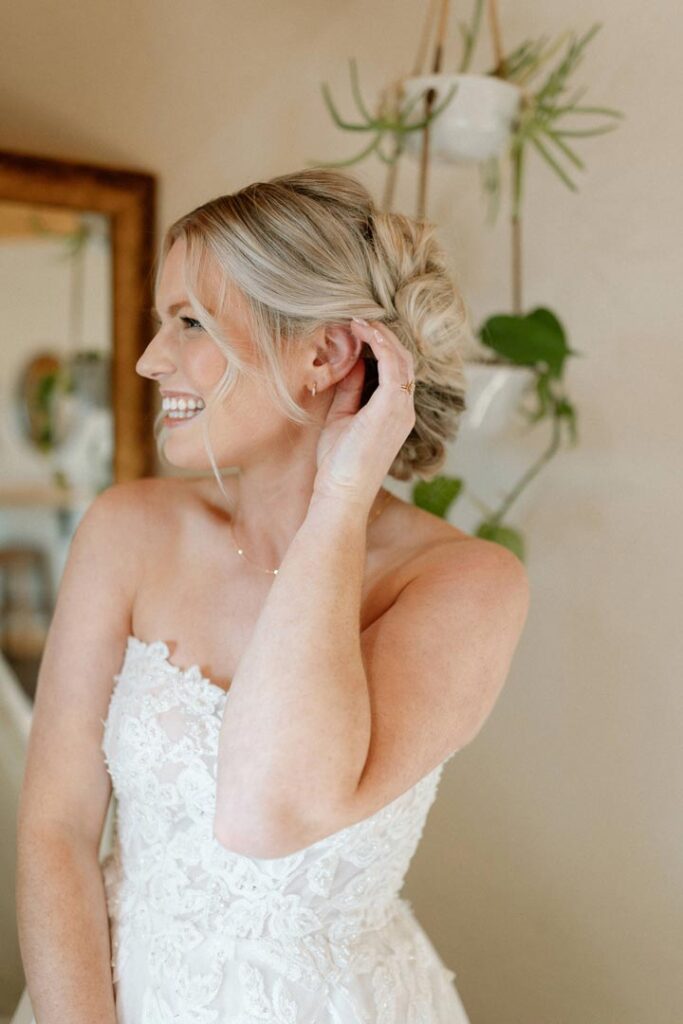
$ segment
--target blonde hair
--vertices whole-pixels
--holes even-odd
[[[346,325],[352,315],[385,323],[414,356],[416,423],[390,466],[389,475],[400,480],[434,478],[446,458],[446,442],[455,440],[465,403],[465,384],[461,342],[472,333],[464,300],[450,276],[444,251],[436,240],[434,224],[378,209],[364,185],[347,173],[315,167],[251,184],[234,193],[217,197],[179,218],[167,229],[161,245],[154,288],[158,291],[163,262],[173,243],[181,237],[186,242],[184,281],[190,303],[202,324],[229,361],[224,374],[207,403],[206,416],[202,416],[205,446],[221,490],[222,486],[206,430],[211,409],[231,391],[241,373],[257,379],[268,389],[275,404],[298,424],[310,424],[316,421],[290,394],[282,371],[291,348],[326,325]],[[256,355],[255,365],[245,361],[224,334],[219,320],[232,284],[243,294]],[[211,265],[221,270],[221,287],[216,310],[207,309],[200,298],[200,285]],[[367,401],[378,382],[376,359],[367,345],[362,405]],[[154,426],[158,450],[162,412]]]

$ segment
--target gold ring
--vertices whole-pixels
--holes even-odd
[[[399,386],[407,392],[412,395],[414,388],[414,380],[411,380],[406,383]]]

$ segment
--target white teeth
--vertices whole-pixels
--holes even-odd
[[[162,408],[168,417],[174,419],[190,419],[197,415],[204,409],[205,405],[202,399],[197,397],[189,396],[187,398],[183,397],[165,397],[162,401]]]

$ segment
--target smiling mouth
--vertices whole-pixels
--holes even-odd
[[[162,407],[165,422],[172,424],[189,420],[200,414],[206,406],[203,398],[190,394],[177,393],[163,396]]]
[[[167,410],[164,415],[164,421],[174,425],[178,425],[181,423],[187,422],[196,418],[205,410],[203,408],[196,410]]]

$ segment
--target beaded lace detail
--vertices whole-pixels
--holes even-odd
[[[262,859],[229,852],[213,835],[218,741],[223,708],[230,694],[202,675],[197,664],[185,669],[172,665],[164,641],[147,643],[130,634],[103,725],[102,749],[116,796],[115,845],[102,864],[109,919],[118,1020],[123,1024],[341,1024],[468,1024],[452,982],[455,974],[444,966],[405,899],[398,895],[436,792],[445,761],[406,792],[370,816],[285,857]]]

